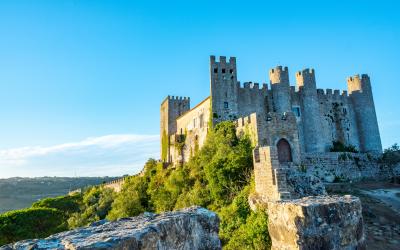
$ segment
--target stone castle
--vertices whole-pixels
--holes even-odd
[[[314,69],[306,69],[296,72],[296,86],[291,86],[289,82],[289,73],[287,67],[277,66],[269,71],[270,85],[247,82],[242,85],[237,79],[236,57],[230,57],[228,61],[222,55],[217,62],[215,56],[210,56],[210,96],[191,109],[189,97],[180,97],[168,96],[161,104],[161,120],[160,124],[161,146],[161,159],[168,163],[179,163],[186,162],[194,152],[203,145],[210,126],[214,125],[219,122],[229,120],[236,121],[238,133],[250,133],[254,145],[263,146],[276,146],[279,162],[290,162],[299,163],[305,155],[312,153],[320,153],[329,152],[333,142],[338,141],[345,145],[353,145],[358,152],[380,153],[382,149],[369,75],[364,74],[360,76],[356,75],[347,79],[348,91],[343,91],[328,89],[317,89]]]

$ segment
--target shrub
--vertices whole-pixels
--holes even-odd
[[[50,235],[67,229],[64,218],[63,213],[53,208],[29,208],[27,209],[17,210],[4,213],[5,214],[0,214],[0,246],[9,243],[29,238],[35,238],[46,237]]]
[[[384,152],[380,160],[380,162],[381,162],[390,166],[396,165],[396,164],[400,162],[400,148],[398,144],[397,143],[384,150]]]
[[[346,145],[344,144],[340,141],[334,141],[332,142],[333,146],[330,148],[330,152],[348,152],[359,153],[354,145]]]
[[[32,204],[32,208],[53,208],[58,210],[63,213],[65,218],[68,218],[71,214],[79,211],[80,204],[82,200],[82,196],[79,194],[75,194],[77,195],[71,195],[61,196],[53,198],[46,198],[36,202]]]
[[[82,226],[86,226],[93,222],[100,220],[105,218],[108,213],[111,209],[111,205],[113,201],[114,197],[114,190],[100,186],[95,186],[88,189],[83,195],[82,200],[82,204],[79,212],[74,213],[68,220],[69,227],[74,228]]]

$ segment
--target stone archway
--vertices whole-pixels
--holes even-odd
[[[282,138],[282,139],[279,140],[277,144],[278,155],[278,159],[280,163],[291,162],[292,162],[292,156],[291,149],[290,145],[287,140]]]

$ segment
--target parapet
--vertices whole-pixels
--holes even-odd
[[[216,64],[225,65],[227,64],[226,57],[227,56],[221,56],[219,57],[219,61],[216,61],[216,57],[213,55],[211,55],[210,58],[210,64]],[[234,65],[236,65],[236,57],[229,57],[229,64]]]
[[[368,75],[366,74],[362,74],[360,78],[360,75],[357,74],[353,76],[347,78],[348,90],[350,95],[353,92],[364,92],[371,93],[371,88],[370,79]]]
[[[311,88],[315,89],[316,87],[315,73],[314,69],[308,69],[308,68],[301,71],[296,72],[296,83],[299,89],[302,87]]]
[[[277,67],[271,69],[269,72],[270,83],[273,84],[282,83],[286,85],[289,85],[289,80],[288,67],[277,66]]]

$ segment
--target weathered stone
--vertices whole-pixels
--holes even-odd
[[[308,197],[286,201],[269,202],[268,205],[269,225],[268,225],[270,236],[272,240],[272,249],[278,250],[307,249],[364,249],[364,232],[360,198],[348,195],[343,196],[326,196]]]
[[[56,234],[44,239],[27,240],[1,247],[2,250],[11,249],[130,249],[134,250],[139,249],[221,249],[221,245],[218,235],[218,230],[219,220],[216,214],[203,208],[197,207],[191,207],[180,211],[164,213],[159,215],[148,213],[135,217],[125,218],[112,222],[103,222],[96,225]]]

